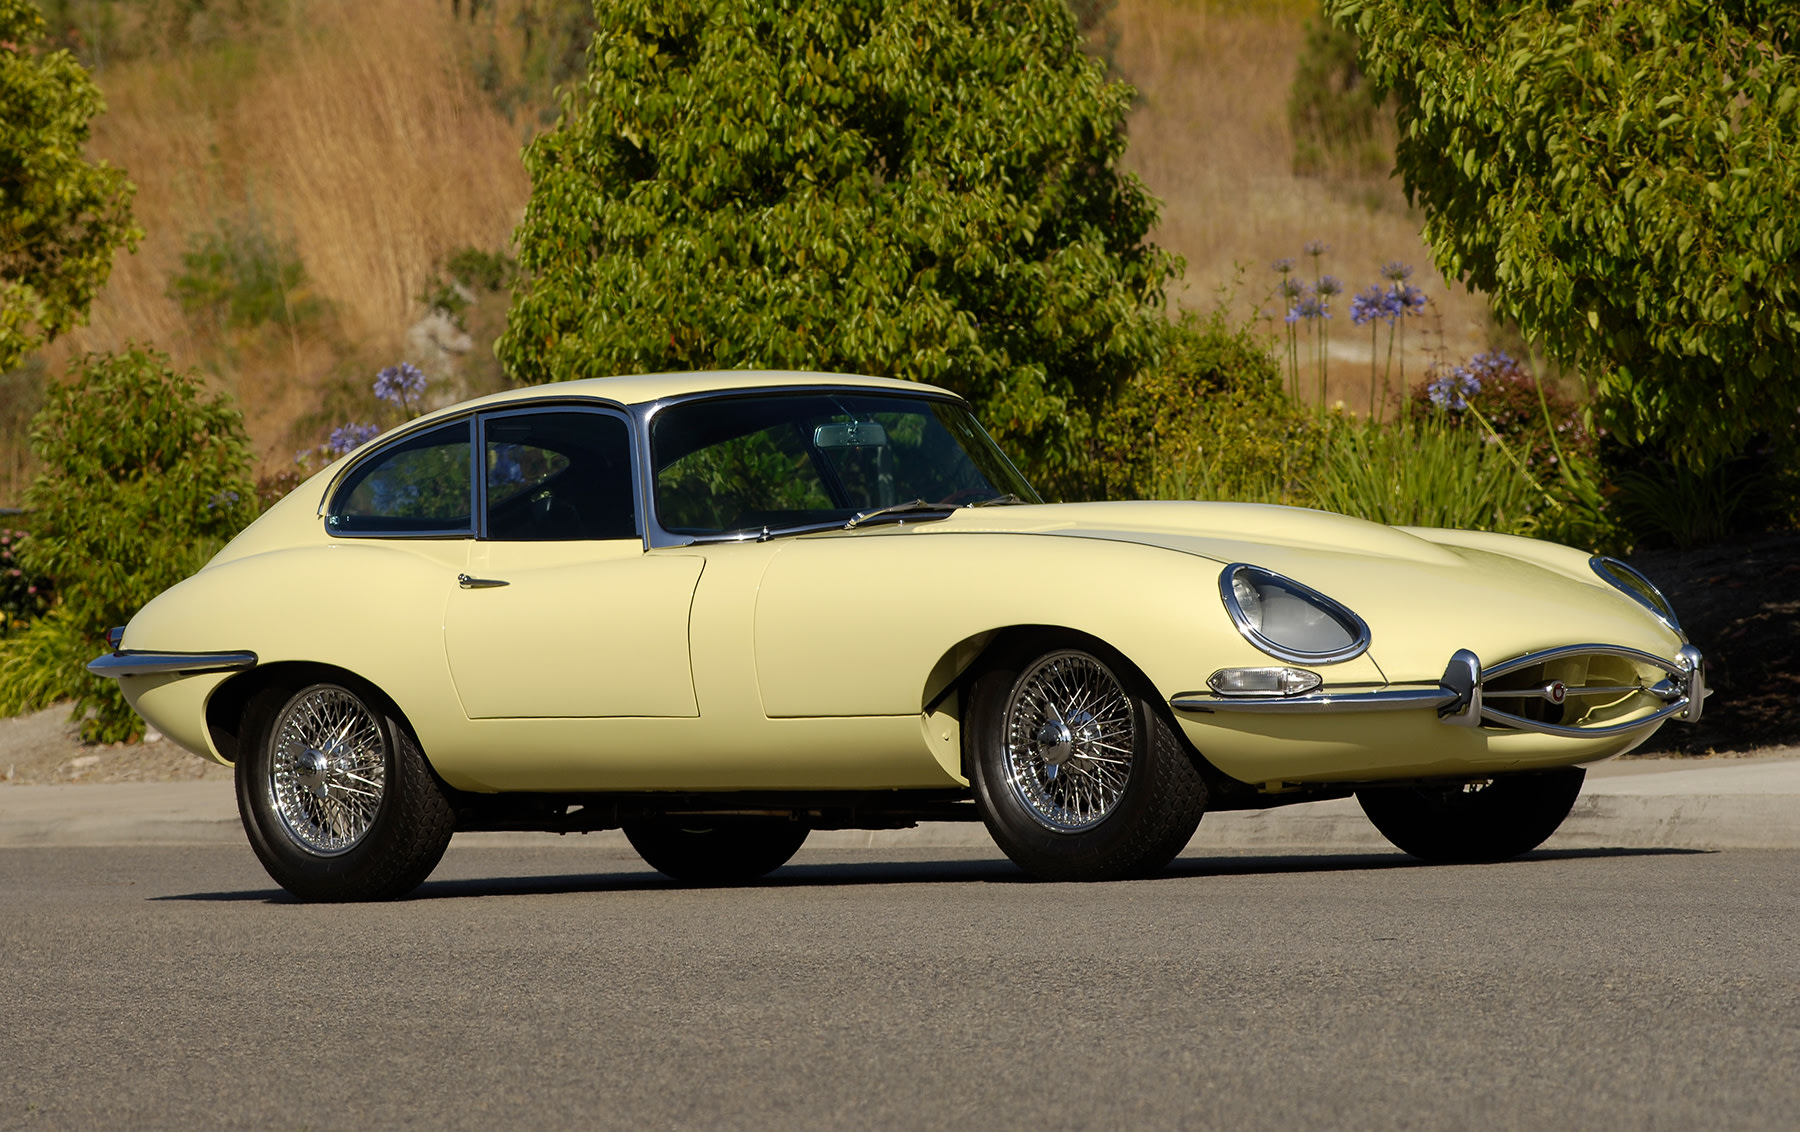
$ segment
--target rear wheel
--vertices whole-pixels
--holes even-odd
[[[624,823],[622,831],[647,864],[675,880],[693,884],[712,885],[744,883],[766,875],[787,862],[803,844],[811,830],[805,824],[785,818],[724,815],[648,819]]]
[[[1358,801],[1375,827],[1398,848],[1420,859],[1436,862],[1484,862],[1510,859],[1532,850],[1553,834],[1570,812],[1583,784],[1586,772],[1578,767],[1548,772],[1500,776],[1485,782],[1426,787],[1418,786],[1366,788],[1357,792]]]
[[[365,692],[335,683],[318,683],[288,695],[268,694],[252,705],[251,741],[236,765],[236,786],[240,815],[254,851],[274,880],[294,895],[307,901],[355,901],[389,899],[403,895],[422,883],[442,857],[454,828],[454,815],[409,731],[375,705]]]
[[[996,843],[1017,865],[1044,879],[1089,881],[1148,875],[1165,867],[1193,835],[1207,802],[1205,785],[1187,752],[1155,701],[1139,692],[1141,681],[1117,655],[1094,648],[1060,647],[993,666],[975,681],[971,699],[972,777],[977,806]]]

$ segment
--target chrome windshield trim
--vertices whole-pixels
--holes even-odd
[[[764,542],[774,538],[843,528],[843,520],[783,527],[697,535],[670,532],[663,527],[656,511],[655,493],[657,481],[652,450],[652,433],[656,417],[665,409],[697,401],[770,395],[838,394],[901,397],[958,405],[973,414],[973,408],[965,398],[945,390],[921,387],[916,390],[827,380],[815,384],[801,383],[715,389],[678,394],[628,406],[625,410],[635,423],[635,439],[640,488],[641,521],[646,549],[667,549],[711,545]],[[1031,486],[1005,451],[995,442],[994,449],[1025,485]]]
[[[167,674],[190,675],[212,672],[232,671],[251,668],[258,663],[257,655],[250,651],[199,653],[183,653],[140,650],[122,650],[102,655],[89,662],[86,667],[89,672],[105,678]]]

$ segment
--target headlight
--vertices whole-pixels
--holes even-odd
[[[1624,562],[1615,558],[1596,556],[1590,560],[1590,566],[1598,576],[1652,612],[1670,628],[1685,639],[1672,605],[1666,597],[1648,578]]]
[[[1367,649],[1371,637],[1367,625],[1346,607],[1299,583],[1259,567],[1235,563],[1226,568],[1219,579],[1224,605],[1242,634],[1260,650],[1283,660],[1314,663],[1331,663],[1351,659]]]

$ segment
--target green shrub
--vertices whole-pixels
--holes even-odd
[[[41,49],[47,24],[31,0],[0,0],[0,373],[15,368],[29,353],[86,320],[90,304],[108,279],[116,250],[134,250],[142,232],[133,224],[131,202],[135,190],[122,171],[85,158],[91,120],[105,109],[99,89],[75,58],[66,51]]]
[[[65,382],[51,386],[32,429],[32,445],[40,470],[25,495],[35,529],[20,551],[22,569],[50,577],[57,590],[56,603],[48,615],[0,646],[0,712],[16,714],[72,698],[85,740],[102,743],[136,738],[143,728],[114,683],[84,673],[84,663],[103,651],[106,629],[123,624],[155,595],[195,571],[256,513],[254,489],[247,478],[250,456],[241,415],[226,395],[207,396],[196,373],[176,373],[162,354],[133,348],[120,355],[90,355],[74,363]]]
[[[252,211],[241,223],[222,219],[214,231],[195,234],[181,256],[182,268],[171,278],[167,292],[189,316],[202,318],[216,328],[251,328],[270,322],[296,323],[309,320],[321,311],[317,299],[295,294],[306,282],[306,273],[292,242],[275,239]]]
[[[487,296],[509,293],[517,275],[517,261],[504,251],[490,251],[466,245],[454,251],[445,260],[442,272],[432,274],[419,298],[428,310],[441,312],[463,330],[469,330],[465,317],[470,308]]]
[[[943,384],[968,397],[991,430],[1050,496],[1081,497],[1097,490],[1086,463],[1095,416],[1130,376],[1153,361],[1174,259],[1147,241],[1156,203],[1121,165],[1132,92],[1084,52],[1075,22],[1060,0],[991,5],[935,0],[858,0],[840,5],[756,0],[621,0],[599,6],[588,75],[555,129],[539,135],[525,153],[534,188],[518,236],[523,278],[497,351],[513,379],[531,383],[625,373],[717,368],[790,368],[871,373]]]
[[[1773,421],[1792,422],[1800,405],[1800,261],[1787,228],[1800,184],[1800,10],[1791,0],[1619,0],[1508,0],[1492,3],[1325,0],[1329,16],[1361,37],[1360,65],[1373,83],[1395,97],[1400,135],[1395,162],[1440,270],[1489,296],[1494,309],[1562,364],[1580,367],[1595,379],[1600,418],[1623,439],[1698,470],[1743,453]]]
[[[1332,426],[1283,392],[1281,366],[1249,326],[1231,326],[1220,311],[1204,318],[1191,312],[1165,329],[1161,362],[1132,378],[1101,419],[1095,450],[1099,474],[1109,498],[1211,499],[1307,505],[1312,502],[1312,481]]]

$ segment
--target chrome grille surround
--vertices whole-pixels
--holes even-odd
[[[1571,737],[1595,737],[1639,730],[1678,716],[1690,722],[1698,721],[1706,693],[1699,650],[1684,645],[1673,660],[1624,646],[1577,644],[1529,653],[1482,669],[1480,711],[1482,725]]]

